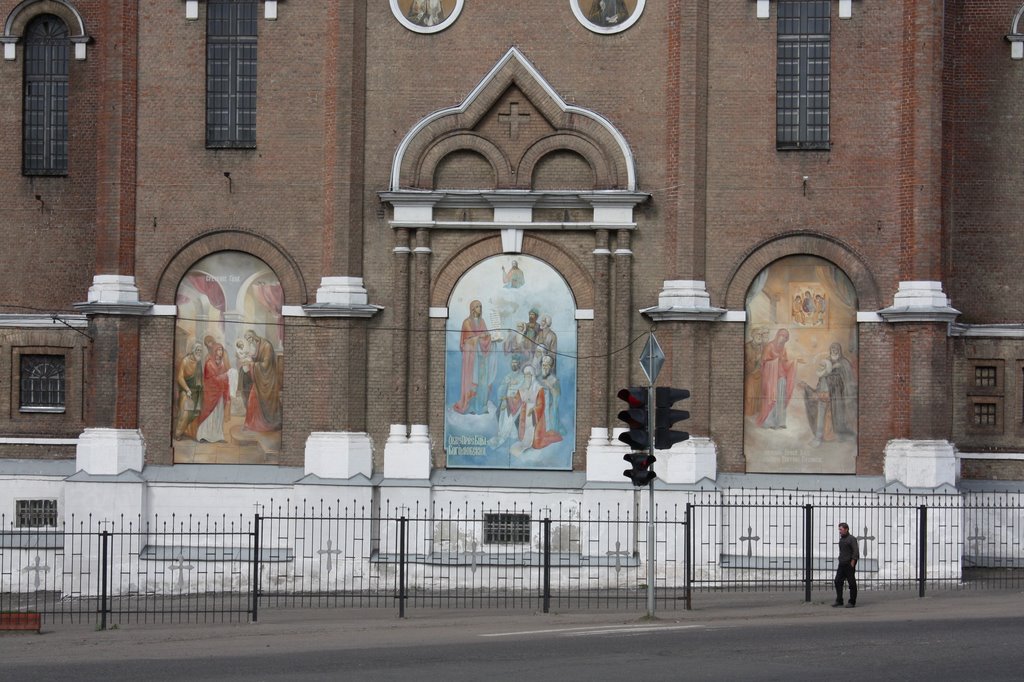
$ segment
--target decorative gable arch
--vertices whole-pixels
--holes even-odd
[[[649,196],[638,191],[634,156],[624,136],[608,119],[595,112],[566,103],[517,48],[510,48],[462,103],[427,115],[408,131],[394,152],[388,191],[380,193],[381,200],[395,208],[391,227],[503,229],[504,250],[511,252],[521,250],[523,230],[559,230],[634,229],[633,208]]]
[[[608,186],[600,189],[636,190],[634,159],[625,138],[607,119],[587,109],[566,104],[516,48],[511,48],[460,105],[434,112],[417,123],[406,135],[396,150],[391,173],[391,191],[398,191],[404,188],[431,189],[432,165],[441,160],[436,148],[442,146],[450,150],[452,137],[468,142],[473,137],[485,139],[501,150],[508,162],[508,170],[517,178],[512,182],[517,189],[528,189],[529,178],[517,172],[525,155],[522,148],[536,151],[543,140],[558,139],[565,148],[586,149],[584,158],[606,170],[597,176]],[[495,123],[506,122],[513,132],[507,141],[495,135],[487,135],[482,129],[498,127]],[[536,116],[543,120],[531,124],[517,144],[510,144],[519,132],[521,118]],[[495,109],[511,91],[523,100],[514,102],[506,114]],[[497,177],[504,177],[503,168],[496,168]],[[559,148],[549,144],[546,149]]]

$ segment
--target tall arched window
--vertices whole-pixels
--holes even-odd
[[[256,107],[257,3],[253,0],[211,0],[207,5],[207,77],[206,128],[207,148],[255,148]]]
[[[43,14],[30,21],[25,33],[23,136],[23,174],[28,175],[66,175],[68,170],[68,75],[69,31],[63,21],[56,16]]]

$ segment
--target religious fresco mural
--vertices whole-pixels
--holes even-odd
[[[858,426],[858,342],[856,321],[857,303],[855,289],[846,274],[826,260],[810,256],[793,256],[776,261],[760,273],[748,292],[746,306],[747,319],[744,361],[744,447],[748,472],[855,474]]]
[[[448,467],[518,469],[570,470],[575,442],[576,384],[577,380],[575,303],[570,288],[558,272],[539,259],[518,254],[491,257],[475,265],[458,282],[449,301],[446,343],[445,394],[445,446]]]
[[[609,34],[624,31],[635,23],[643,12],[645,0],[569,0],[571,9],[579,22],[588,29],[596,33],[602,33]]]
[[[410,30],[420,33],[433,33],[443,30],[452,24],[458,17],[462,10],[464,0],[390,0],[392,12],[396,19],[404,26]]]
[[[220,252],[198,261],[180,282],[176,297],[177,312],[173,393],[173,450],[175,463],[221,463],[278,464],[281,440],[284,355],[282,314],[283,290],[277,277],[263,261],[242,252]]]

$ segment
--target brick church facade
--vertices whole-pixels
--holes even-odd
[[[1019,0],[698,0],[514,3],[467,0],[360,2],[297,0],[1,0],[0,214],[7,247],[0,260],[0,514],[12,515],[19,499],[55,499],[59,512],[140,513],[202,507],[245,511],[268,494],[350,496],[422,505],[454,498],[632,495],[623,467],[617,389],[647,384],[639,359],[652,329],[666,357],[657,384],[689,388],[689,440],[659,455],[659,487],[683,492],[698,486],[939,490],[1019,484],[1024,476],[1024,297],[1014,275],[1022,249],[1024,126],[1024,4]]]

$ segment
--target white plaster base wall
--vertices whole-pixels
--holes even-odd
[[[145,458],[145,443],[140,431],[104,428],[87,428],[79,437],[76,449],[76,465],[79,470],[93,475],[116,475],[128,470],[142,471]]]
[[[324,479],[339,479],[348,480],[360,474],[368,478],[372,475],[372,458],[373,444],[368,434],[348,432],[313,432],[307,439],[304,458],[306,475],[314,475]]]
[[[956,486],[960,468],[956,450],[952,444],[946,441],[934,440],[893,440],[888,443],[885,450],[884,476],[887,483],[901,483],[909,488],[934,489],[944,485]]]
[[[717,451],[714,443],[710,438],[692,437],[685,441],[675,444],[671,450],[656,453],[657,461],[654,468],[660,479],[669,484],[694,484],[706,479],[715,482],[717,475]]]
[[[407,429],[404,424],[393,424],[390,428],[390,433],[384,449],[384,461],[383,474],[385,479],[402,480],[428,480],[431,473],[431,445],[427,425],[413,425]]]

